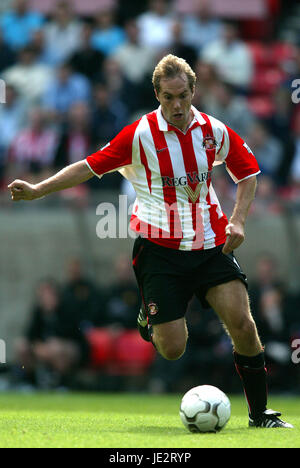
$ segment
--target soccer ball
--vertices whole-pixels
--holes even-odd
[[[217,432],[224,428],[230,418],[231,412],[231,408],[229,399],[221,390],[216,387],[208,385],[203,385],[192,388],[184,395],[181,402],[180,411],[180,417],[185,427],[191,432]]]

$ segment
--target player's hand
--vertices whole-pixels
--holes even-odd
[[[227,225],[226,230],[227,239],[223,248],[222,251],[224,254],[228,254],[232,252],[232,251],[240,246],[243,242],[245,238],[244,226],[243,225],[239,223],[234,223],[232,222]]]
[[[10,189],[11,195],[11,199],[14,201],[26,200],[29,201],[33,200],[39,197],[35,185],[26,182],[21,180],[15,180],[15,181],[11,183],[8,187]]]

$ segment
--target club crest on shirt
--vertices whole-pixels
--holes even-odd
[[[158,307],[156,303],[152,303],[148,304],[148,313],[151,315],[156,315],[158,312]]]
[[[202,144],[204,149],[207,150],[212,150],[216,149],[218,145],[216,139],[212,136],[207,136],[203,138],[203,140]]]

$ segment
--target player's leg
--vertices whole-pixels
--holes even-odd
[[[238,279],[212,287],[207,291],[206,299],[219,316],[230,336],[232,340],[235,352],[238,354],[251,357],[257,355],[262,352],[263,348],[257,330],[254,320],[251,313],[247,291],[243,283]]]
[[[184,318],[189,301],[193,295],[193,289],[191,285],[191,281],[182,271],[181,264],[178,265],[178,259],[177,252],[170,249],[163,248],[143,239],[138,238],[135,244],[133,254],[133,265],[141,294],[142,304],[138,318],[138,328],[142,338],[153,343],[159,353],[165,358],[169,360],[175,360],[180,358],[185,350],[188,336],[185,318]]]
[[[232,340],[234,349],[234,356],[236,368],[242,381],[249,408],[249,424],[254,426],[273,427],[293,427],[277,418],[281,414],[267,409],[267,378],[264,359],[264,354],[262,345],[258,335],[257,329],[250,310],[248,294],[244,284],[238,279],[211,287],[207,292],[206,299],[221,319]]]

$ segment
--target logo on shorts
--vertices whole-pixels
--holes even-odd
[[[150,315],[156,315],[158,312],[158,308],[157,304],[153,303],[149,303],[151,304],[148,304],[148,311]]]

